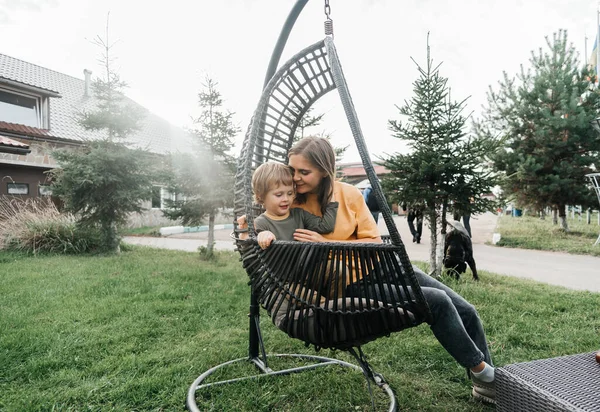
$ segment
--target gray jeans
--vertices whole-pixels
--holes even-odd
[[[416,267],[412,267],[421,286],[423,294],[430,307],[433,317],[430,327],[437,339],[449,354],[462,366],[466,368],[472,368],[484,361],[493,366],[482,323],[474,306],[444,284],[429,276]],[[351,295],[360,294],[359,290],[350,285],[348,291]],[[389,290],[386,285],[382,285],[385,294],[389,294]]]

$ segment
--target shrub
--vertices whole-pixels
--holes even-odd
[[[75,217],[71,214],[61,214],[51,200],[42,198],[32,199],[0,198],[0,249],[13,250],[30,253],[61,253],[65,254],[82,253],[97,251],[101,243],[99,231],[93,228],[83,228],[78,225]]]

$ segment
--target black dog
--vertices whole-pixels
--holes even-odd
[[[472,271],[474,280],[479,280],[473,255],[472,241],[466,230],[460,222],[448,223],[454,227],[445,236],[444,256],[443,263],[445,268],[458,279],[460,278],[460,274],[465,273],[468,264]]]

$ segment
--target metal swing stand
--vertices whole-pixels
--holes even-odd
[[[347,351],[356,359],[360,366],[336,359],[320,356],[300,354],[271,354],[267,356],[260,328],[260,306],[257,295],[252,287],[249,314],[249,350],[248,357],[228,361],[209,369],[200,375],[192,384],[188,390],[186,400],[186,407],[191,412],[200,412],[196,402],[196,394],[201,390],[217,386],[248,380],[252,380],[267,376],[276,376],[309,371],[319,368],[334,365],[355,370],[363,374],[367,381],[373,411],[375,407],[371,385],[371,381],[389,396],[389,412],[397,411],[397,401],[392,389],[380,374],[373,372],[360,347],[355,350],[351,348]],[[286,20],[272,54],[265,78],[263,87],[265,87],[276,71],[281,55],[293,26],[308,0],[297,0]],[[240,377],[207,383],[202,383],[212,374],[226,367],[239,362],[249,362],[255,365],[258,370],[258,374],[245,377]],[[286,358],[294,360],[304,360],[312,363],[306,365],[279,370],[270,369],[268,362],[268,358]],[[325,31],[332,31],[332,21],[329,15],[330,11],[329,0],[325,0],[325,12],[327,19],[325,23]]]
[[[599,203],[600,203],[600,173],[594,173],[592,174],[587,174],[586,177],[590,180],[595,191],[597,195]],[[600,245],[600,233],[597,239],[594,244],[594,246],[599,245]],[[600,214],[600,209],[599,212]]]
[[[254,292],[252,292],[249,318],[250,322],[249,357],[240,358],[220,364],[204,372],[193,382],[188,391],[186,399],[186,407],[191,412],[201,412],[196,403],[196,393],[207,388],[270,376],[286,375],[308,371],[323,367],[335,365],[356,370],[363,373],[367,381],[374,411],[375,409],[370,383],[370,379],[388,395],[390,404],[388,411],[393,412],[397,410],[397,401],[391,388],[380,374],[374,373],[365,359],[361,349],[358,354],[353,350],[348,351],[360,362],[361,366],[336,359],[321,356],[298,354],[273,354],[267,355],[264,346],[260,326],[259,304]],[[239,362],[250,362],[257,367],[258,373],[254,375],[229,379],[208,383],[202,383],[212,374],[223,368]],[[273,370],[268,365],[268,358],[285,358],[315,362],[307,365],[279,370]]]

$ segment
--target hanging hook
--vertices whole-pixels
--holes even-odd
[[[325,34],[325,35],[330,36],[328,35],[333,36],[333,21],[330,16],[331,10],[330,3],[329,5],[329,0],[325,0],[324,8],[324,12],[326,17],[326,21],[324,22]]]

